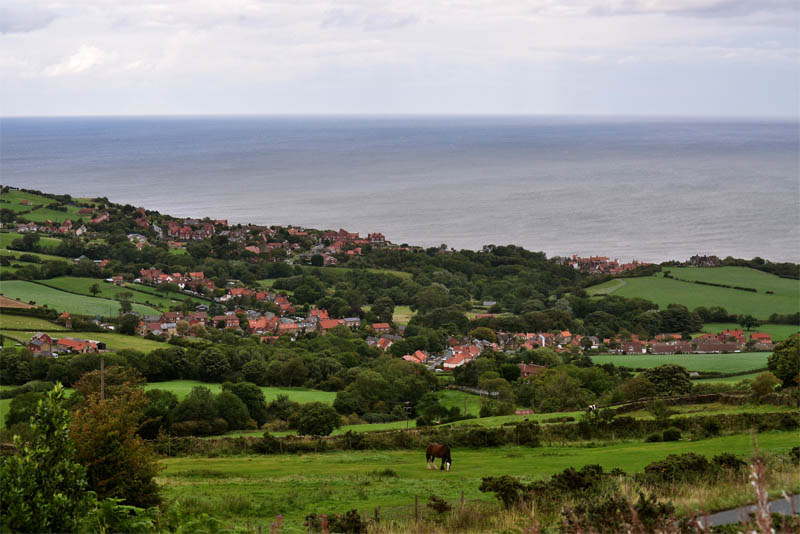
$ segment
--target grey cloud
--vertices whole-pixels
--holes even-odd
[[[350,28],[355,27],[370,31],[378,31],[383,30],[396,29],[414,24],[419,20],[416,15],[407,13],[401,13],[390,11],[374,11],[363,13],[356,10],[334,9],[326,12],[320,25],[324,28]]]
[[[0,8],[0,34],[19,33],[25,33],[34,31],[44,28],[57,18],[54,13],[40,9],[23,5],[7,5]]]

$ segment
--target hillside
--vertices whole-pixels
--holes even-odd
[[[594,296],[613,295],[631,298],[643,298],[658,304],[662,310],[670,304],[682,304],[688,308],[720,306],[732,314],[747,314],[766,320],[772,313],[785,314],[797,313],[800,300],[800,282],[743,267],[696,268],[686,267],[671,267],[663,269],[675,278],[664,278],[664,271],[649,277],[616,279],[588,288],[587,293]],[[699,281],[756,289],[756,292],[698,284],[692,282]]]

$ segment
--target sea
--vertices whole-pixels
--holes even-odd
[[[161,117],[0,118],[0,182],[5,185],[82,197],[100,197],[181,217],[211,217],[236,222],[384,233],[392,243],[477,250],[488,244],[514,244],[553,255],[602,255],[626,261],[686,260],[695,253],[800,262],[800,123],[796,120],[735,120],[731,119],[532,116],[235,116]]]

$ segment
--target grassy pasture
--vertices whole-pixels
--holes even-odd
[[[638,442],[609,444],[591,447],[577,445],[561,447],[506,447],[486,449],[459,449],[453,451],[453,469],[449,472],[425,470],[424,451],[368,451],[294,455],[243,456],[220,458],[172,458],[161,461],[164,468],[159,478],[168,499],[178,498],[183,508],[196,515],[205,512],[223,519],[226,524],[241,525],[272,522],[277,514],[283,514],[285,532],[304,532],[303,519],[309,513],[341,513],[353,508],[369,512],[379,505],[383,519],[408,518],[413,509],[414,497],[418,495],[422,511],[429,495],[434,494],[457,503],[462,491],[469,502],[492,502],[494,496],[477,491],[482,477],[510,474],[529,480],[540,479],[570,467],[579,468],[587,464],[599,464],[606,469],[619,468],[629,472],[640,471],[650,462],[664,458],[669,454],[692,452],[710,456],[726,451],[746,458],[754,453],[751,435],[734,435],[693,442],[647,443]],[[770,432],[757,435],[759,450],[786,453],[797,441],[796,432]],[[385,469],[391,469],[394,474],[380,476]]]
[[[68,337],[66,336],[84,339],[90,339],[106,343],[109,350],[119,350],[130,349],[145,352],[168,347],[168,345],[162,342],[145,339],[137,336],[131,336],[109,332],[86,332],[56,331],[52,330],[32,330],[28,331],[10,330],[0,330],[0,334],[16,339],[27,341],[38,331],[43,331],[55,338]]]
[[[756,270],[742,267],[721,267],[719,268],[665,268],[674,276],[688,280],[697,280],[758,289],[757,293],[733,289],[701,285],[690,282],[664,278],[662,272],[653,276],[612,280],[587,289],[588,294],[601,295],[610,294],[631,298],[640,297],[656,303],[662,310],[672,303],[685,305],[691,310],[700,306],[721,306],[730,313],[749,314],[761,319],[766,319],[773,313],[787,314],[797,312],[800,307],[800,282],[782,278]],[[766,294],[767,289],[775,294]]]
[[[799,326],[775,324],[763,324],[757,327],[753,327],[750,331],[744,331],[749,338],[750,332],[761,332],[769,334],[774,342],[781,341],[800,331]],[[743,329],[740,325],[733,323],[707,323],[702,327],[702,332],[716,334],[724,330]]]
[[[16,232],[0,232],[0,247],[5,248],[9,246],[16,239],[22,238],[23,234]],[[40,235],[39,244],[45,249],[50,248],[54,248],[60,244],[61,240],[57,238]]]
[[[61,211],[49,209],[44,207],[57,201],[43,196],[24,192],[11,190],[7,193],[3,193],[0,199],[0,207],[17,212],[17,213],[31,211],[23,215],[27,220],[39,222],[43,222],[48,219],[55,222],[62,222],[65,218],[70,218],[73,222],[82,216],[78,212],[80,207],[72,205],[66,205],[67,211]],[[30,204],[26,205],[21,204],[23,200],[27,200]],[[89,217],[84,217],[87,221]]]
[[[93,296],[90,290],[93,285],[97,284],[100,290],[97,296],[108,299],[116,299],[117,294],[125,292],[131,292],[133,302],[166,310],[175,305],[179,304],[189,296],[174,291],[166,295],[149,286],[140,284],[125,284],[125,286],[118,286],[107,281],[91,278],[69,277],[59,277],[41,281],[39,283],[62,290],[89,296]],[[191,299],[199,303],[204,301],[195,298]]]
[[[767,364],[767,359],[771,352],[756,352],[754,353],[703,354],[652,355],[648,354],[622,355],[601,355],[591,356],[593,362],[597,364],[613,363],[614,365],[632,368],[650,368],[665,364],[678,364],[691,371],[738,372],[765,368]]]
[[[0,313],[0,329],[18,329],[42,331],[66,331],[66,328],[56,323],[51,322],[41,318],[6,314]]]
[[[399,305],[395,307],[393,317],[393,323],[401,325],[407,325],[414,313],[409,306]]]
[[[274,400],[279,395],[288,395],[291,400],[301,403],[317,402],[321,402],[332,405],[336,395],[336,392],[328,392],[304,388],[295,388],[269,387],[265,386],[261,388],[267,402]],[[194,386],[203,386],[208,388],[215,394],[221,392],[221,384],[217,383],[206,383],[198,381],[188,380],[176,380],[172,381],[147,383],[146,389],[161,389],[173,392],[180,399],[185,398]]]
[[[6,193],[2,193],[0,196],[0,207],[17,212],[30,210],[33,206],[47,204],[54,202],[50,199],[39,195],[14,190],[10,190]],[[27,200],[29,204],[25,205],[21,204],[23,200]]]
[[[46,305],[59,311],[85,315],[115,316],[119,314],[119,303],[112,300],[68,293],[57,289],[25,281],[14,280],[3,282],[0,290],[5,297],[18,298],[25,302],[33,301],[38,305]],[[146,315],[159,314],[159,311],[152,307],[137,303],[132,303],[133,311]]]

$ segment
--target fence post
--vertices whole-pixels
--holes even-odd
[[[377,506],[374,511],[374,520],[376,524],[380,523],[380,506]]]
[[[419,512],[418,497],[419,496],[415,495],[414,507],[414,511],[415,523],[417,523],[419,519]]]
[[[462,488],[461,495],[461,511],[463,512],[465,504],[465,496],[464,491]]]

